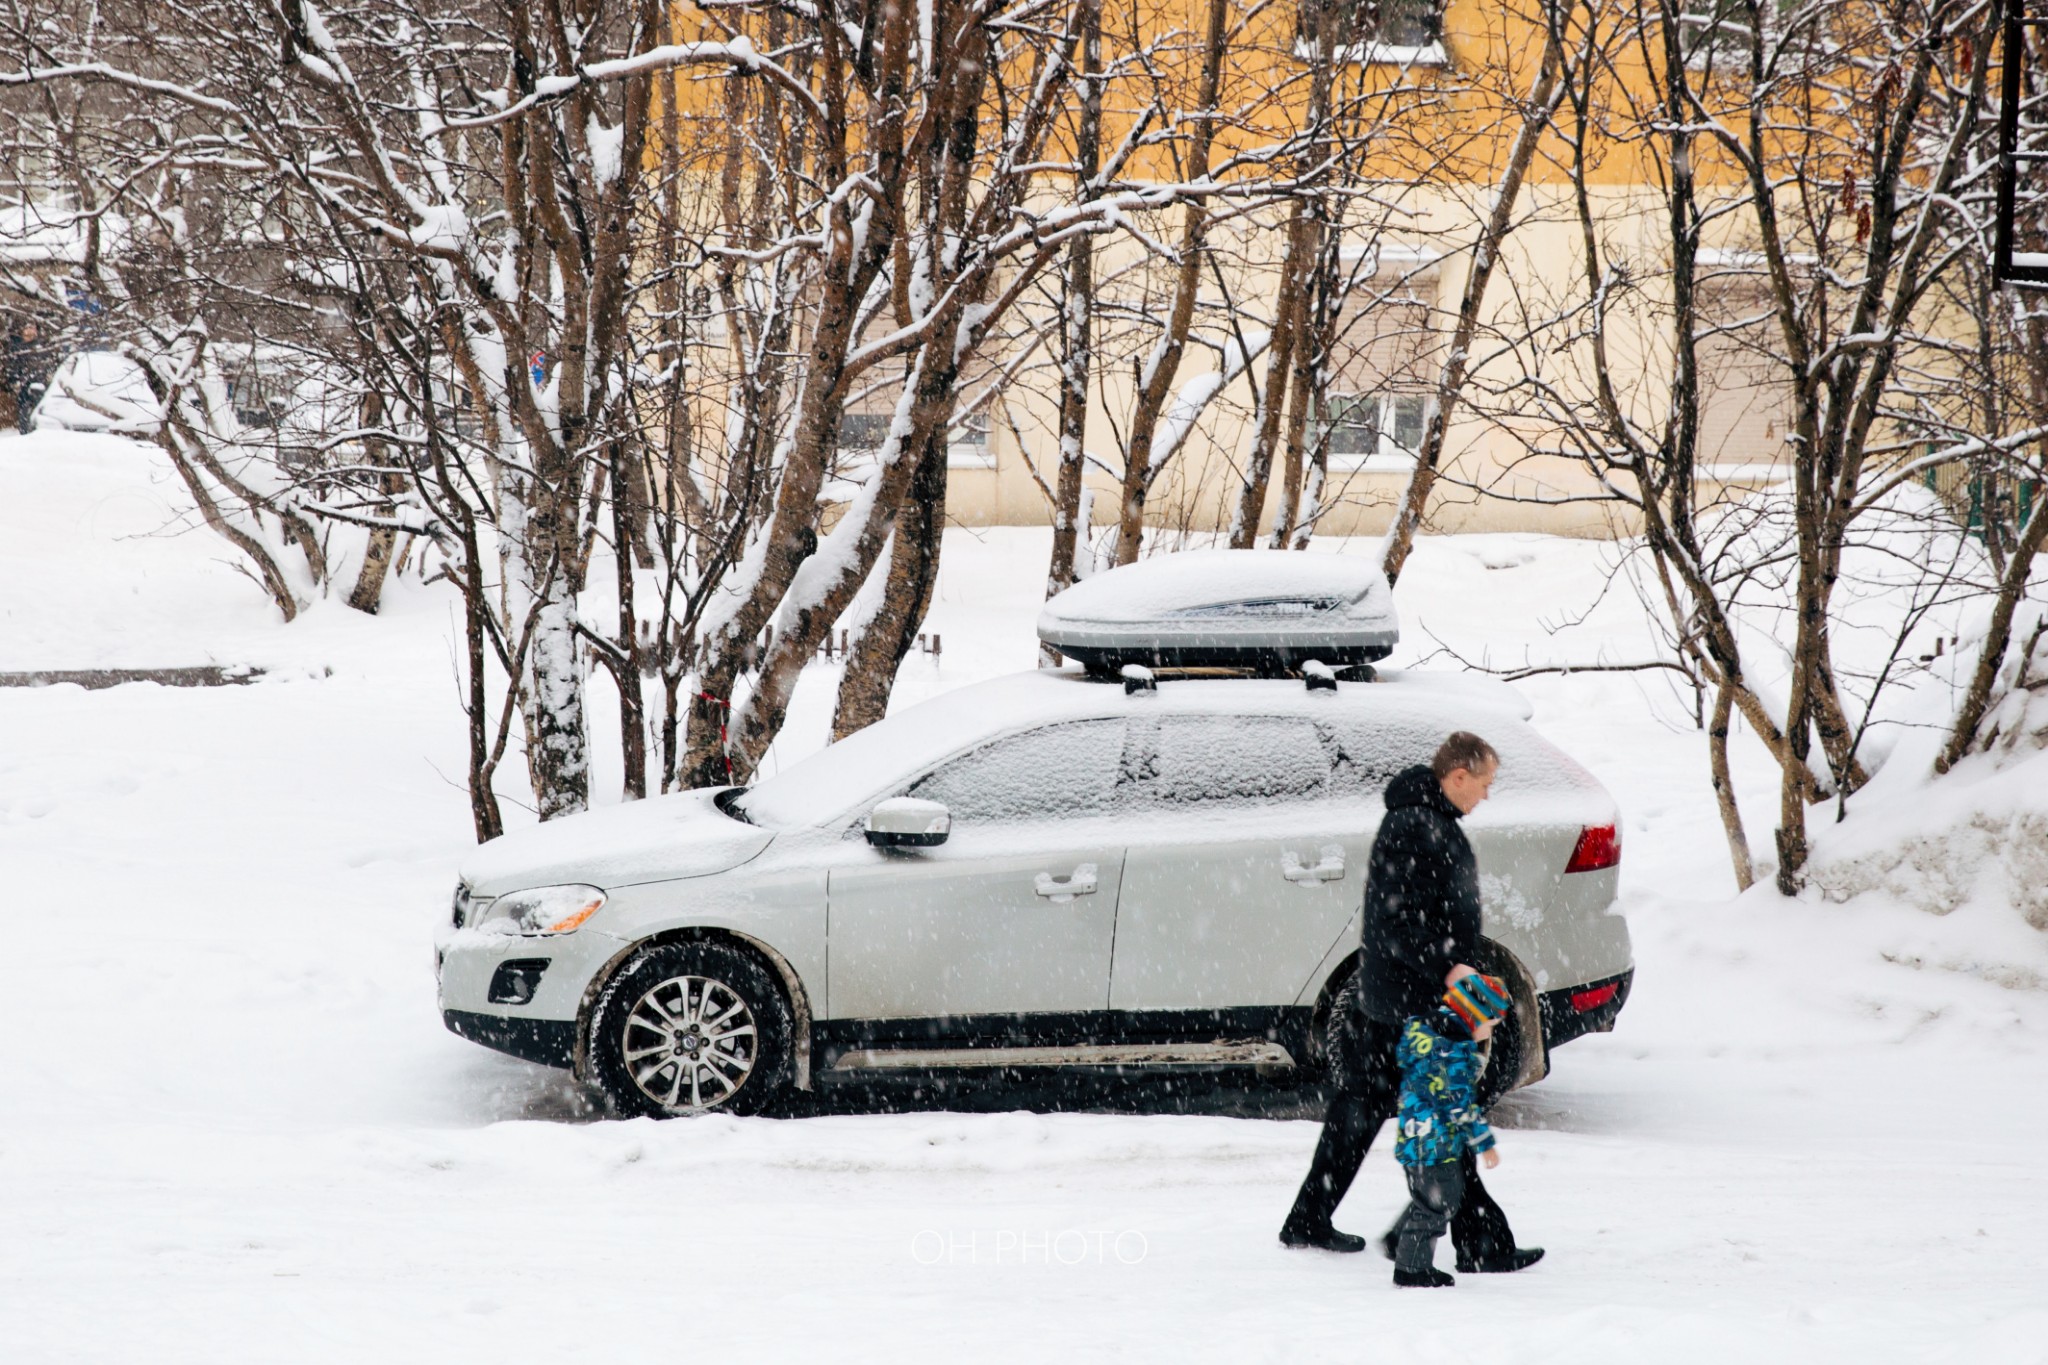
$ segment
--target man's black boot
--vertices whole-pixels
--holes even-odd
[[[1362,1251],[1367,1244],[1364,1238],[1342,1232],[1329,1225],[1318,1228],[1307,1227],[1290,1222],[1282,1227],[1279,1241],[1288,1248],[1312,1248],[1341,1253],[1354,1253]]]
[[[1491,1257],[1477,1261],[1463,1257],[1458,1257],[1457,1268],[1460,1273],[1510,1273],[1522,1270],[1541,1260],[1545,1254],[1543,1248],[1515,1248],[1506,1257]]]
[[[1456,1284],[1454,1276],[1429,1267],[1414,1272],[1397,1267],[1393,1272],[1393,1283],[1398,1287],[1450,1287]]]

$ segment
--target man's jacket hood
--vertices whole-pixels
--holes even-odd
[[[1404,770],[1393,779],[1385,793],[1385,803],[1389,811],[1412,807],[1423,807],[1454,819],[1462,818],[1462,814],[1443,792],[1441,783],[1429,765],[1417,765]]]

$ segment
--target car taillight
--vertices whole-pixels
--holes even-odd
[[[1620,858],[1620,841],[1617,825],[1585,826],[1565,869],[1566,873],[1588,872],[1617,866]]]
[[[1614,999],[1619,989],[1619,983],[1611,982],[1605,985],[1573,993],[1569,997],[1572,1009],[1578,1013],[1586,1013],[1599,1008]]]

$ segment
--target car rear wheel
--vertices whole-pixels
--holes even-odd
[[[1476,1088],[1478,1101],[1482,1109],[1489,1108],[1512,1089],[1521,1075],[1524,1063],[1524,1022],[1518,1005],[1496,1022],[1490,1039],[1478,1048],[1484,1063]]]
[[[657,945],[644,949],[627,962],[600,994],[592,1015],[588,1046],[591,1078],[618,1114],[664,1117],[719,1111],[744,1114],[758,1112],[785,1089],[790,1069],[791,1012],[779,982],[769,967],[744,949],[728,943],[703,941]]]
[[[1349,1072],[1362,1062],[1350,1055],[1348,1016],[1357,1006],[1358,978],[1354,967],[1335,990],[1315,1032],[1317,1061],[1323,1078],[1334,1089],[1346,1089],[1363,1081]],[[1523,1008],[1518,1004],[1496,1023],[1491,1039],[1478,1048],[1483,1065],[1476,1089],[1481,1108],[1488,1108],[1513,1089],[1523,1070],[1525,1059],[1525,1024]],[[1484,969],[1497,974],[1509,970],[1490,960]]]

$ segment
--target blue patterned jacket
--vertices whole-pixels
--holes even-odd
[[[1412,1017],[1404,1023],[1397,1050],[1401,1087],[1397,1117],[1396,1159],[1406,1168],[1455,1162],[1468,1150],[1480,1154],[1496,1144],[1475,1097],[1480,1066],[1476,1044],[1469,1038],[1451,1036],[1463,1031],[1439,1018]]]

